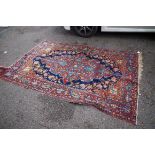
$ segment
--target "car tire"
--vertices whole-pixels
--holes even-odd
[[[81,37],[87,37],[85,38],[93,36],[97,31],[98,30],[98,26],[74,26],[70,28],[76,33],[74,34],[76,34]]]

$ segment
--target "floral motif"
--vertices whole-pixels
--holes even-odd
[[[116,67],[114,65],[110,60],[104,60],[104,57],[100,58],[97,54],[93,56],[88,53],[81,51],[82,52],[72,51],[58,51],[60,50],[55,51],[51,50],[49,53],[38,55],[33,59],[33,69],[36,74],[40,76],[49,81],[75,88],[80,89],[92,90],[97,89],[108,89],[109,85],[113,82],[115,83],[122,75],[121,71]],[[72,67],[70,63],[71,60],[75,60]],[[100,73],[101,69],[105,70]],[[94,71],[96,77],[90,75],[94,75]],[[79,70],[78,76],[76,75],[78,71]],[[76,59],[78,60],[76,65]],[[54,67],[54,66],[56,63],[56,67]],[[53,58],[57,57],[57,59]],[[57,64],[60,64],[60,66],[58,65]],[[83,58],[86,57],[85,59]],[[93,73],[88,73],[91,72]]]

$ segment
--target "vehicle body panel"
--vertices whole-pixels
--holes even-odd
[[[101,32],[155,32],[155,26],[101,26]],[[65,26],[63,27],[67,30],[71,30],[71,26]]]

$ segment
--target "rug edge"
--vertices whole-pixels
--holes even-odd
[[[138,52],[138,90],[137,101],[136,114],[136,126],[138,123],[138,110],[139,104],[138,106],[139,99],[140,94],[141,96],[140,91],[140,83],[142,79],[143,66],[143,62],[142,51],[138,51],[137,54]]]

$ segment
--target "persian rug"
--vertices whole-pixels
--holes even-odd
[[[140,56],[137,52],[131,51],[117,51],[102,49],[91,47],[84,45],[72,45],[60,43],[54,43],[47,41],[43,41],[31,50],[15,63],[9,67],[0,67],[0,79],[5,80],[23,87],[29,89],[33,89],[48,95],[54,97],[77,104],[91,105],[104,112],[110,115],[127,121],[133,124],[136,124],[137,112],[138,90],[139,55]]]

